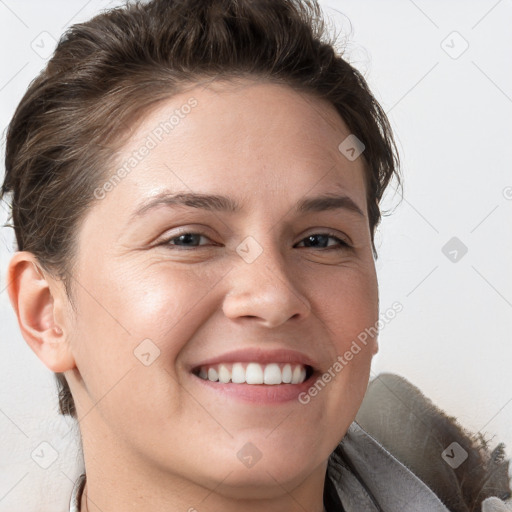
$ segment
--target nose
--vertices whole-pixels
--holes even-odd
[[[254,318],[262,325],[268,327],[276,327],[291,319],[299,321],[305,318],[310,314],[311,308],[309,301],[302,291],[296,286],[297,278],[291,279],[292,272],[287,272],[282,256],[275,250],[266,248],[255,260],[249,263],[241,258],[236,261],[236,268],[229,273],[230,289],[223,302],[223,312],[229,319]]]

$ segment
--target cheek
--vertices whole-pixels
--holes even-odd
[[[183,268],[166,268],[164,262],[151,263],[151,259],[142,265],[133,265],[123,269],[113,267],[103,274],[103,278],[95,278],[92,284],[93,289],[91,293],[94,297],[84,296],[80,309],[84,317],[93,318],[96,326],[105,329],[116,335],[112,343],[133,343],[147,338],[154,339],[160,343],[173,336],[175,329],[181,326],[192,312],[197,309],[201,298],[206,295],[212,286],[208,275],[199,275],[196,271]],[[95,299],[101,296],[101,302]]]
[[[83,408],[88,411],[92,404],[97,404],[97,412],[113,424],[143,423],[141,416],[154,423],[164,419],[170,414],[177,414],[181,406],[182,397],[176,384],[180,377],[176,372],[176,359],[198,328],[213,312],[208,309],[208,301],[203,299],[212,287],[205,275],[202,279],[190,272],[180,272],[165,270],[163,266],[154,265],[143,270],[139,267],[136,272],[112,268],[107,272],[94,275],[79,295],[77,306],[78,314],[76,323],[77,365],[87,393]]]
[[[346,350],[346,346],[351,344],[362,333],[376,325],[379,313],[378,306],[378,286],[374,267],[370,266],[364,269],[358,268],[343,269],[336,273],[332,273],[326,286],[317,290],[318,298],[316,302],[318,316],[329,329],[329,333],[335,344],[338,352]]]
[[[163,264],[157,264],[143,273],[144,277],[140,278],[135,290],[130,291],[136,295],[128,309],[125,303],[119,305],[120,313],[132,327],[132,334],[141,339],[150,338],[157,344],[169,363],[173,361],[189,340],[193,338],[196,331],[214,313],[218,303],[214,304],[210,294],[221,276],[221,272],[215,274],[194,269],[188,269],[176,267],[167,267]]]
[[[182,377],[177,366],[181,352],[194,337],[199,337],[198,332],[218,310],[219,304],[212,299],[212,290],[223,274],[203,272],[198,269],[182,269],[163,264],[159,261],[121,269],[113,266],[101,276],[96,276],[88,287],[89,293],[80,294],[80,321],[77,329],[84,351],[77,365],[93,399],[97,400],[108,390],[114,386],[120,390],[117,397],[126,405],[126,396],[132,403],[143,401],[147,407],[147,400],[158,401],[165,395],[165,400],[174,398],[175,389],[168,389],[170,384],[179,382]],[[123,379],[122,387],[116,384]],[[119,394],[127,392],[124,399]]]

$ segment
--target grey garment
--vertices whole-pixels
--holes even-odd
[[[433,491],[367,433],[354,421],[342,440],[329,458],[324,489],[324,503],[326,512],[449,512]],[[71,497],[69,512],[80,512],[81,495],[85,484],[85,473],[76,480]]]
[[[80,512],[81,499],[86,480],[86,476],[84,472],[78,478],[75,483],[73,488],[71,497],[70,502],[69,512]]]
[[[329,459],[324,492],[324,502],[327,512],[449,512],[449,510],[429,487],[392,455],[355,421],[350,426],[346,434]]]
[[[370,381],[364,398],[355,418],[359,425],[431,488],[447,507],[455,512],[476,512],[485,498],[493,496],[503,500],[512,497],[511,481],[508,473],[512,466],[505,453],[503,442],[491,450],[491,439],[485,440],[484,436],[466,430],[455,417],[449,416],[424,395],[418,388],[401,376],[389,373],[381,373]]]

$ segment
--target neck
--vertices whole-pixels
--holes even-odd
[[[273,468],[266,468],[266,472],[269,476],[263,484],[259,481],[257,487],[249,481],[242,485],[239,479],[241,469],[220,475],[215,479],[186,478],[172,471],[156,470],[155,467],[122,452],[116,442],[104,447],[96,438],[94,443],[89,444],[84,440],[84,454],[87,479],[81,498],[81,512],[112,512],[120,510],[124,512],[219,512],[238,512],[242,509],[246,512],[323,512],[323,492],[327,467],[327,459],[307,474],[301,474],[287,480],[270,476]]]
[[[168,501],[162,502],[161,506],[149,495],[142,496],[134,500],[126,496],[123,500],[117,501],[111,495],[107,496],[100,488],[93,488],[91,492],[87,481],[82,494],[80,504],[80,512],[107,512],[121,509],[126,512],[137,511],[163,511],[168,512],[177,511],[198,512],[197,507],[203,512],[211,512],[221,509],[228,512],[241,510],[253,512],[273,511],[302,512],[326,512],[322,501],[315,500],[314,504],[311,500],[304,499],[299,493],[296,497],[294,492],[271,499],[245,500],[233,500],[214,492],[209,492],[204,488],[201,497],[189,500],[180,495],[174,494]],[[196,504],[183,509],[186,502]],[[169,503],[173,503],[173,508],[169,508]],[[132,503],[131,507],[124,503]],[[175,506],[180,501],[181,505]],[[122,503],[120,506],[115,503]]]

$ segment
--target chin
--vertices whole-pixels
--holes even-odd
[[[303,459],[300,467],[295,464],[290,464],[284,455],[278,464],[276,459],[264,462],[262,458],[253,468],[242,468],[238,465],[231,465],[230,474],[217,472],[216,492],[224,496],[234,499],[260,499],[264,497],[271,499],[282,495],[285,489],[290,492],[299,485],[313,472],[314,468],[311,463]],[[219,480],[223,483],[218,485]]]
[[[223,481],[218,490],[223,494],[235,498],[261,498],[264,493],[272,497],[273,493],[277,496],[282,494],[283,488],[290,490],[302,483],[316,468],[324,463],[326,470],[328,454],[321,458],[321,447],[315,447],[304,439],[292,439],[289,447],[279,439],[274,440],[271,444],[268,439],[262,439],[253,443],[249,441],[236,442],[237,450],[228,449],[220,453],[213,454],[209,457],[208,466],[215,471],[215,476],[210,476],[218,482]],[[220,457],[214,460],[214,456]]]

